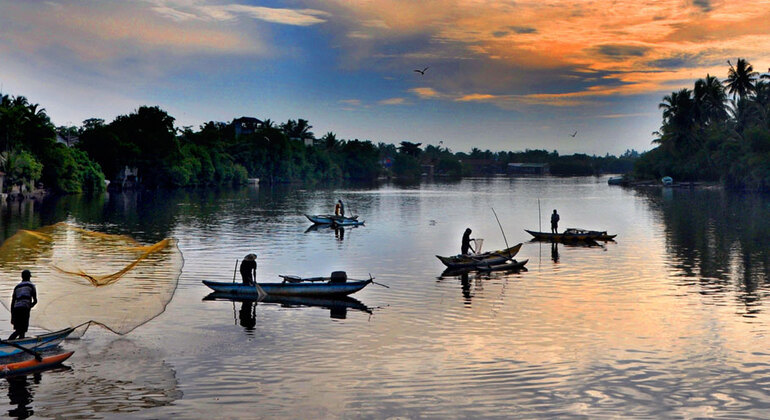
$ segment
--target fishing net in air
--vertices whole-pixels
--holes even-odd
[[[148,245],[140,244],[131,237],[90,231],[64,222],[35,230],[21,230],[0,245],[0,302],[9,309],[13,289],[21,279],[21,271],[28,268],[32,273],[32,281],[37,288],[38,304],[31,310],[30,325],[50,330],[57,330],[91,322],[101,325],[118,334],[125,334],[162,313],[174,294],[183,264],[183,259],[175,240],[170,238]]]

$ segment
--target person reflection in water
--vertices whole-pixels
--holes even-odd
[[[256,277],[257,263],[256,261],[257,255],[252,253],[245,256],[240,266],[240,271],[242,278],[243,284],[248,285],[254,285],[256,282]]]
[[[554,263],[558,263],[559,261],[559,255],[558,246],[556,242],[552,242],[551,245],[551,256]]]
[[[256,324],[256,312],[255,314],[256,301],[251,301],[247,300],[242,302],[241,308],[239,312],[239,317],[240,325],[248,331],[254,331]]]
[[[10,405],[16,407],[8,411],[9,417],[24,419],[28,418],[34,415],[34,411],[30,406],[33,400],[33,393],[31,389],[31,384],[28,380],[28,376],[17,376],[8,378],[8,396]],[[40,373],[33,374],[34,384],[39,384],[41,379]]]
[[[471,301],[472,295],[470,291],[470,282],[468,272],[462,273],[460,278],[461,282],[462,290],[462,294],[465,300],[465,305],[470,305]]]
[[[344,237],[345,231],[344,227],[336,227],[335,230],[335,237],[339,239],[340,241],[344,240]]]

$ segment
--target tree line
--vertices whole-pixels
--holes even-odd
[[[582,175],[629,172],[639,155],[633,150],[619,156],[590,156],[583,154],[560,156],[556,151],[528,150],[521,152],[495,152],[474,148],[469,153],[452,151],[441,144],[426,146],[404,140],[397,145],[358,139],[343,140],[330,131],[317,139],[308,120],[298,119],[279,124],[267,119],[246,130],[237,130],[236,124],[210,121],[195,130],[190,127],[176,128],[174,118],[157,106],[143,106],[108,123],[101,119],[86,119],[80,127],[68,126],[55,127],[44,109],[21,96],[0,95],[0,168],[6,175],[5,192],[14,186],[25,186],[29,189],[42,185],[55,191],[69,193],[104,189],[105,180],[119,180],[128,168],[134,169],[140,186],[147,188],[168,187],[173,188],[246,183],[249,177],[272,183],[353,180],[371,181],[383,176],[416,180],[431,166],[435,175],[449,177],[505,173],[508,163],[547,163],[555,175]]]
[[[656,148],[642,155],[634,166],[634,176],[638,178],[658,178],[668,176],[684,181],[711,181],[720,182],[732,189],[770,191],[770,72],[762,74],[755,71],[749,62],[741,58],[734,65],[728,60],[729,69],[727,78],[723,81],[709,74],[695,82],[692,89],[685,88],[665,96],[659,106],[662,111],[662,127],[654,133]]]

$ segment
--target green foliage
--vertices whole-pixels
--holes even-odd
[[[57,191],[67,193],[78,193],[86,191],[100,191],[104,189],[104,176],[98,164],[91,160],[85,152],[81,150],[70,148],[62,144],[56,144],[44,152],[44,169],[42,175],[43,182]]]
[[[401,153],[395,156],[393,167],[393,172],[397,177],[407,179],[412,179],[420,177],[422,172],[419,160],[413,156]]]
[[[637,178],[658,178],[665,175],[671,176],[676,180],[721,180],[728,188],[762,191],[770,191],[770,122],[767,117],[770,112],[770,85],[763,80],[757,80],[758,75],[747,61],[740,58],[735,67],[730,66],[725,90],[716,78],[709,75],[696,81],[693,91],[684,89],[666,96],[660,106],[663,111],[663,123],[655,141],[659,146],[641,157],[635,165],[634,172]],[[733,100],[727,100],[727,93],[733,94]]]
[[[31,153],[24,150],[19,151],[13,150],[9,152],[3,152],[1,157],[3,169],[6,174],[8,185],[26,185],[29,189],[33,188],[36,181],[41,178],[43,166]]]

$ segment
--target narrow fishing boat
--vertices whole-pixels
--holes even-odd
[[[41,357],[41,361],[34,358],[28,360],[6,363],[0,363],[0,377],[6,377],[14,375],[29,373],[52,368],[59,365],[72,356],[72,355],[75,352],[71,351],[49,356]]]
[[[348,279],[344,271],[333,272],[330,277],[323,277],[303,278],[296,276],[281,275],[284,281],[280,283],[258,283],[260,287],[267,295],[292,296],[346,296],[359,291],[373,282],[373,278],[362,280]],[[203,280],[203,284],[215,291],[237,295],[258,297],[258,292],[255,286],[231,282],[219,282]]]
[[[532,235],[536,240],[555,241],[583,241],[590,240],[611,241],[618,235],[608,235],[606,231],[597,231],[574,228],[568,228],[562,233],[555,233],[531,231],[525,229],[525,231]]]
[[[459,268],[495,265],[504,263],[518,253],[523,243],[520,243],[511,247],[502,250],[492,251],[476,254],[472,254],[464,255],[460,254],[446,257],[437,255],[436,256],[443,264],[449,268]]]
[[[7,343],[10,343],[36,351],[48,349],[56,346],[59,344],[74,331],[74,328],[67,328],[61,330],[35,336],[11,340],[0,340],[0,357],[10,356],[22,352],[22,350]]]
[[[305,217],[309,219],[312,223],[317,224],[331,224],[336,221],[339,222],[350,222],[358,220],[358,215],[351,216],[349,217],[326,214],[311,215],[305,214]]]
[[[516,259],[511,261],[505,262],[499,264],[487,265],[482,265],[470,267],[454,268],[447,268],[442,272],[440,277],[453,277],[474,272],[480,272],[484,273],[496,271],[504,271],[511,272],[526,271],[525,265],[527,264],[528,260],[517,261]]]

